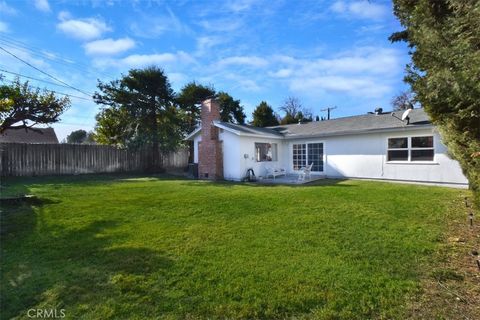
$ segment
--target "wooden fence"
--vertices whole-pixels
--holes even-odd
[[[150,150],[126,150],[110,146],[70,144],[36,144],[14,143],[0,143],[0,176],[21,176],[60,175],[94,173],[129,172],[142,172],[149,166],[151,155]],[[159,164],[168,171],[174,169],[179,170],[188,166],[188,151],[183,148],[176,152],[158,154]]]

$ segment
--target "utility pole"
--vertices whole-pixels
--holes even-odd
[[[334,107],[328,107],[324,109],[319,110],[322,111],[327,111],[327,120],[330,120],[330,111],[335,109],[338,107],[336,106]]]

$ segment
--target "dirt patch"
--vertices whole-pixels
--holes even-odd
[[[422,291],[418,296],[412,298],[409,309],[408,318],[413,319],[480,319],[480,269],[478,263],[480,247],[480,212],[473,209],[469,200],[466,207],[464,199],[459,199],[452,204],[451,213],[447,215],[448,231],[444,238],[442,238],[440,250],[436,253],[432,262],[421,283]],[[472,226],[470,222],[470,213],[474,213]]]

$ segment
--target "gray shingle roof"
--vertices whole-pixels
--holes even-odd
[[[283,134],[277,131],[267,128],[251,126],[252,125],[244,125],[236,124],[225,122],[217,122],[219,125],[244,134],[263,135],[273,135],[281,137],[283,137]]]
[[[428,115],[421,109],[413,109],[409,115],[410,119],[409,125],[398,119],[402,116],[403,111],[395,112],[396,119],[391,112],[387,112],[378,115],[374,114],[368,114],[334,119],[322,121],[311,122],[299,124],[281,125],[267,128],[284,134],[285,138],[292,138],[296,136],[324,136],[366,132],[380,130],[384,130],[409,127],[421,127],[431,125]]]
[[[266,135],[290,138],[314,136],[316,137],[353,134],[371,132],[385,130],[392,130],[404,128],[418,128],[432,126],[428,116],[423,109],[413,109],[409,115],[410,121],[408,125],[400,119],[404,111],[393,112],[395,116],[392,116],[392,112],[387,112],[380,114],[368,114],[353,116],[321,121],[310,122],[299,124],[282,125],[264,128],[256,127],[248,125],[242,125],[224,122],[216,122],[217,125],[226,129],[234,131],[240,134],[261,135]],[[195,131],[189,135],[188,140],[197,132]]]
[[[36,128],[35,130],[27,129],[8,129],[3,132],[0,136],[0,143],[29,143],[42,144],[40,143],[49,144],[58,144],[58,139],[53,128]]]

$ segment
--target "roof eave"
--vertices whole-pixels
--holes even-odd
[[[212,123],[217,127],[229,132],[230,132],[239,136],[252,137],[265,138],[284,139],[284,136],[282,135],[263,134],[260,134],[246,133],[238,131],[223,125],[219,122],[215,121]]]
[[[297,135],[293,134],[289,135],[284,135],[286,140],[298,139],[309,138],[317,138],[321,137],[324,138],[338,136],[344,136],[356,134],[367,134],[383,132],[388,132],[405,131],[413,129],[416,130],[434,128],[435,126],[431,124],[426,125],[413,125],[401,127],[391,128],[384,128],[365,130],[354,130],[335,133],[324,134],[320,133],[319,134],[301,135]]]
[[[201,131],[201,127],[196,128],[193,132],[192,132],[185,137],[184,140],[193,140],[194,136],[195,136]]]

